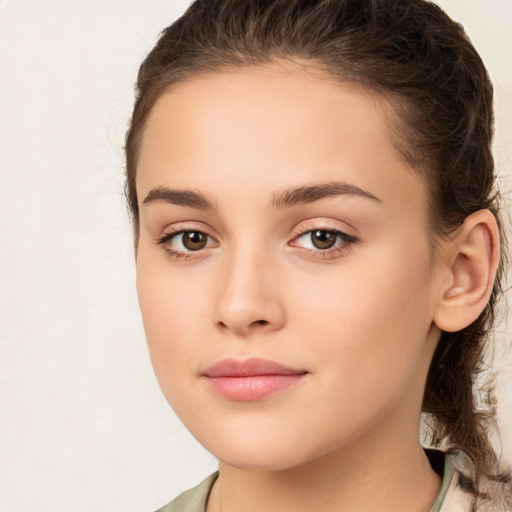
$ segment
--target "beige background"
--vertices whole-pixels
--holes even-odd
[[[135,297],[133,255],[122,191],[123,167],[123,138],[133,98],[132,87],[140,61],[153,44],[159,31],[183,10],[188,1],[176,0],[74,0],[0,0],[0,401],[0,510],[149,512],[215,469],[215,460],[198,446],[177,420],[161,396],[150,366]],[[498,115],[496,153],[505,188],[512,189],[512,81],[511,0],[447,0],[440,2],[450,14],[464,24],[485,59],[495,83]],[[509,460],[512,453],[512,355],[504,350],[504,339],[511,343],[511,329],[500,326],[500,365],[501,427]]]

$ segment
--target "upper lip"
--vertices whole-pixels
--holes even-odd
[[[232,358],[223,359],[214,363],[206,369],[203,375],[213,378],[226,377],[244,377],[266,375],[294,375],[307,373],[305,370],[293,368],[284,365],[275,361],[254,357],[244,360],[239,360]]]

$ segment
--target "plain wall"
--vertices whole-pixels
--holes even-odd
[[[161,394],[150,366],[135,294],[133,247],[123,195],[123,140],[133,100],[133,85],[139,64],[162,28],[170,23],[189,3],[181,0],[90,0],[86,1],[53,0],[0,0],[0,411],[0,510],[150,512],[215,469],[216,461],[195,442],[173,414]],[[439,3],[464,24],[488,66],[496,87],[497,125],[496,156],[505,189],[512,190],[512,40],[512,1],[448,0]],[[503,367],[498,382],[501,401],[500,421],[506,454],[512,459],[512,356],[504,346],[512,340],[511,329],[501,325],[498,342],[499,365]]]

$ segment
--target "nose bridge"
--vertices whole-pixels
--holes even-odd
[[[232,246],[226,253],[223,265],[223,272],[218,276],[219,290],[216,306],[216,323],[223,328],[241,334],[247,334],[256,330],[275,330],[281,328],[284,322],[284,308],[281,299],[277,276],[278,266],[270,251],[250,240],[244,240]]]

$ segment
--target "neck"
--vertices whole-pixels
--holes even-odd
[[[221,462],[219,466],[219,478],[213,487],[208,506],[208,512],[304,512],[314,510],[326,512],[388,512],[400,510],[411,512],[427,512],[434,501],[441,484],[440,477],[433,471],[416,435],[408,439],[382,440],[382,430],[379,438],[373,439],[371,435],[365,436],[343,449],[289,469],[277,471],[251,470],[237,468]]]

